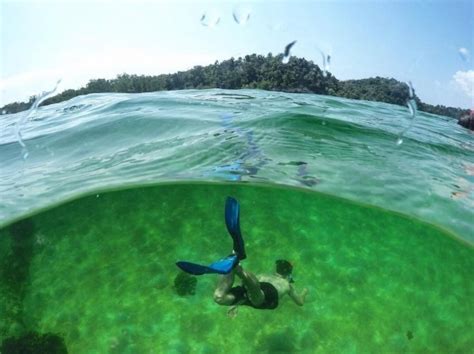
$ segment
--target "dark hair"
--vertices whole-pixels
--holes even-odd
[[[281,275],[285,277],[287,277],[291,276],[293,268],[292,264],[289,261],[285,260],[277,260],[276,263],[276,272]]]

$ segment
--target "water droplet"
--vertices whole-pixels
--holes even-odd
[[[285,56],[289,56],[290,54],[291,48],[295,45],[297,41],[295,40],[291,42],[285,46],[284,55]]]
[[[400,132],[398,137],[397,144],[397,145],[401,145],[403,142],[403,138],[405,134],[411,127],[412,126],[417,113],[417,106],[416,102],[414,98],[414,94],[415,90],[413,88],[411,81],[407,81],[409,82],[407,83],[409,92],[408,91],[409,97],[406,102],[410,115],[410,121],[407,127]]]
[[[240,25],[245,25],[249,21],[251,12],[249,8],[241,6],[238,6],[234,9],[233,13],[233,17],[235,22]]]
[[[99,198],[101,196],[98,194],[97,193],[96,198]]]
[[[407,83],[409,92],[408,93],[409,97],[406,103],[410,113],[411,118],[414,119],[416,115],[417,110],[417,106],[416,102],[414,98],[415,97],[414,94],[415,91],[411,82],[412,81],[408,81]]]
[[[320,49],[317,50],[320,52],[322,59],[322,71],[323,76],[326,76],[329,71],[331,62],[331,55],[327,54]]]
[[[470,53],[468,49],[463,47],[459,48],[458,52],[461,58],[464,62],[469,62],[470,58]]]
[[[217,10],[209,10],[202,15],[200,21],[203,26],[211,28],[217,26],[220,21],[220,16]]]
[[[410,113],[411,119],[414,119],[416,115],[417,109],[416,101],[414,99],[410,99],[408,100],[407,101],[407,106],[408,108]]]
[[[282,61],[285,65],[286,64],[290,61],[289,60],[291,53],[291,48],[295,45],[297,41],[295,40],[286,45],[284,51]]]
[[[412,99],[414,98],[414,91],[411,81],[408,81],[407,83],[409,91],[409,98]]]
[[[35,112],[41,103],[49,97],[56,91],[58,87],[61,82],[60,78],[53,89],[49,91],[43,91],[40,95],[36,96],[36,98],[33,104],[28,111],[24,112],[24,113],[18,121],[15,126],[15,135],[19,144],[22,148],[22,154],[24,161],[29,156],[28,151],[26,146],[22,139],[21,130],[22,127],[26,122]]]

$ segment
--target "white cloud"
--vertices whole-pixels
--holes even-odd
[[[466,71],[458,71],[453,75],[453,79],[458,88],[460,88],[474,103],[474,70],[470,70]]]
[[[189,69],[195,65],[205,65],[213,63],[220,56],[216,53],[174,53],[138,48],[125,47],[121,48],[106,47],[99,50],[86,53],[82,51],[69,51],[58,55],[56,62],[60,64],[50,67],[42,68],[0,79],[0,106],[14,101],[25,100],[30,96],[52,88],[59,78],[63,80],[58,90],[59,92],[65,89],[78,88],[85,85],[90,79],[101,78],[110,79],[121,73],[152,75],[164,74]]]
[[[461,57],[465,62],[469,62],[470,58],[470,53],[468,49],[463,47],[460,47],[458,51]]]

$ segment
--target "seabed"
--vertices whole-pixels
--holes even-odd
[[[42,211],[0,229],[0,342],[29,332],[58,335],[70,353],[335,353],[441,353],[468,353],[474,348],[473,283],[474,249],[442,229],[410,217],[327,195],[294,188],[228,183],[179,183],[139,187],[91,194]],[[284,299],[277,310],[257,310],[242,306],[235,318],[227,317],[227,308],[214,303],[212,297],[217,275],[198,276],[194,294],[179,295],[174,283],[180,271],[174,264],[178,259],[206,264],[230,253],[231,243],[224,224],[224,201],[230,195],[238,199],[241,205],[241,227],[249,257],[243,262],[245,268],[256,273],[273,273],[275,259],[289,259],[294,265],[295,287],[299,290],[308,287],[307,304],[300,308],[288,299]]]

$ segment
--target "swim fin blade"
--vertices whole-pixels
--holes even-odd
[[[220,274],[227,274],[231,272],[231,271],[238,262],[239,261],[237,255],[233,254],[210,264],[209,268]]]
[[[231,197],[227,197],[226,201],[225,210],[225,220],[227,229],[233,240],[233,249],[239,260],[242,260],[246,258],[245,247],[243,239],[241,234],[240,227],[240,206],[237,200]]]
[[[233,248],[234,254],[231,255],[212,263],[208,266],[198,264],[185,261],[180,261],[175,264],[184,271],[190,274],[196,275],[211,274],[229,274],[231,271],[239,261],[246,258],[245,247],[240,228],[240,206],[237,200],[231,197],[227,197],[225,208],[225,220],[227,229],[233,240]]]
[[[208,266],[201,265],[189,262],[184,261],[180,261],[175,264],[182,270],[188,273],[193,275],[214,274],[227,274],[231,272],[231,271],[238,262],[238,258],[236,255],[232,255],[212,263]]]
[[[209,268],[206,266],[184,261],[178,261],[180,262],[176,262],[176,264],[179,268],[187,273],[194,275],[201,275],[205,274],[210,273]]]

